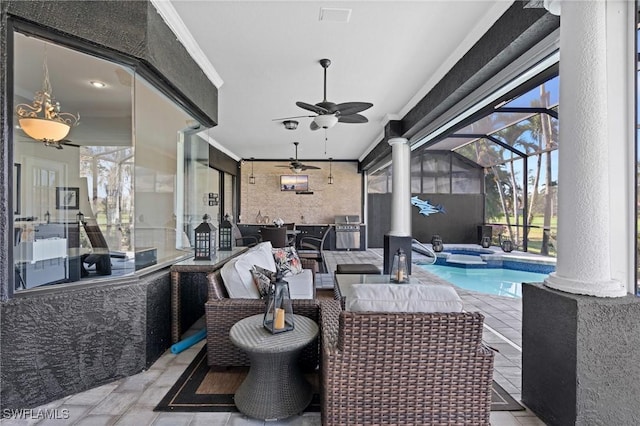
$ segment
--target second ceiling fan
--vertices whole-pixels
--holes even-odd
[[[299,142],[292,142],[295,146],[295,159],[291,157],[291,161],[288,166],[275,166],[278,167],[286,167],[290,169],[295,173],[299,173],[306,170],[315,169],[322,169],[319,167],[306,165],[298,161],[298,148]]]
[[[332,62],[328,59],[321,59],[319,62],[324,70],[324,94],[323,101],[313,104],[299,101],[295,104],[301,108],[316,113],[317,115],[307,117],[313,117],[313,121],[310,124],[310,129],[313,130],[332,128],[337,122],[346,123],[367,123],[368,119],[359,113],[372,107],[373,103],[363,102],[348,102],[336,104],[327,100],[327,69]]]

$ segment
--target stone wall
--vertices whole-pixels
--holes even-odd
[[[309,189],[314,194],[300,194],[280,190],[280,176],[294,174],[287,166],[289,162],[261,161],[253,161],[255,184],[249,184],[249,177],[252,167],[251,161],[245,161],[241,167],[241,223],[255,223],[258,212],[269,217],[271,221],[279,217],[288,222],[315,224],[334,223],[335,215],[358,215],[362,218],[362,176],[358,171],[357,162],[332,162],[332,171],[335,184],[328,184],[329,162],[317,161],[303,161],[304,165],[318,166],[321,170],[306,170],[300,175],[308,175]]]

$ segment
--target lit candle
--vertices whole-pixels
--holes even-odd
[[[285,326],[285,313],[284,309],[280,308],[276,308],[276,314],[274,324],[274,328],[278,330],[283,329]]]
[[[403,273],[401,269],[398,269],[397,276],[397,282],[399,282],[403,281]]]

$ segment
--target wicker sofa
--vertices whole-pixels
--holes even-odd
[[[208,286],[208,300],[205,304],[205,315],[207,334],[207,343],[208,365],[214,367],[249,366],[249,359],[245,352],[234,346],[229,337],[229,331],[234,324],[244,318],[265,312],[265,300],[261,299],[239,298],[230,298],[222,278],[220,270],[207,274]],[[317,299],[293,299],[293,313],[308,317],[317,322],[319,321],[319,305]],[[307,370],[314,370],[319,364],[319,349],[318,338],[313,343],[304,349],[301,355],[301,363],[303,368]],[[303,268],[311,269],[314,282],[318,264],[312,260],[301,259]]]
[[[395,313],[343,311],[338,300],[322,300],[320,312],[322,345],[321,380],[322,424],[326,426],[337,425],[403,425],[458,424],[489,425],[493,363],[494,353],[482,345],[483,316],[479,313]]]

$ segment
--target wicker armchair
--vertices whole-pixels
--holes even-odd
[[[214,367],[249,366],[249,359],[246,353],[237,347],[230,341],[229,332],[232,326],[241,319],[258,314],[264,314],[266,308],[264,299],[242,299],[229,297],[220,274],[220,270],[207,274],[208,286],[208,300],[205,304],[205,315],[207,334],[207,345],[208,365]],[[293,312],[319,322],[319,305],[317,299],[293,299]],[[306,371],[314,370],[319,364],[319,338],[301,352],[301,367]],[[302,261],[304,269],[312,269],[315,278],[316,262]]]
[[[321,391],[323,425],[417,425],[442,424],[489,425],[493,363],[494,353],[482,345],[483,316],[479,313],[386,313],[342,311],[338,301],[324,299],[321,303],[322,368]]]

